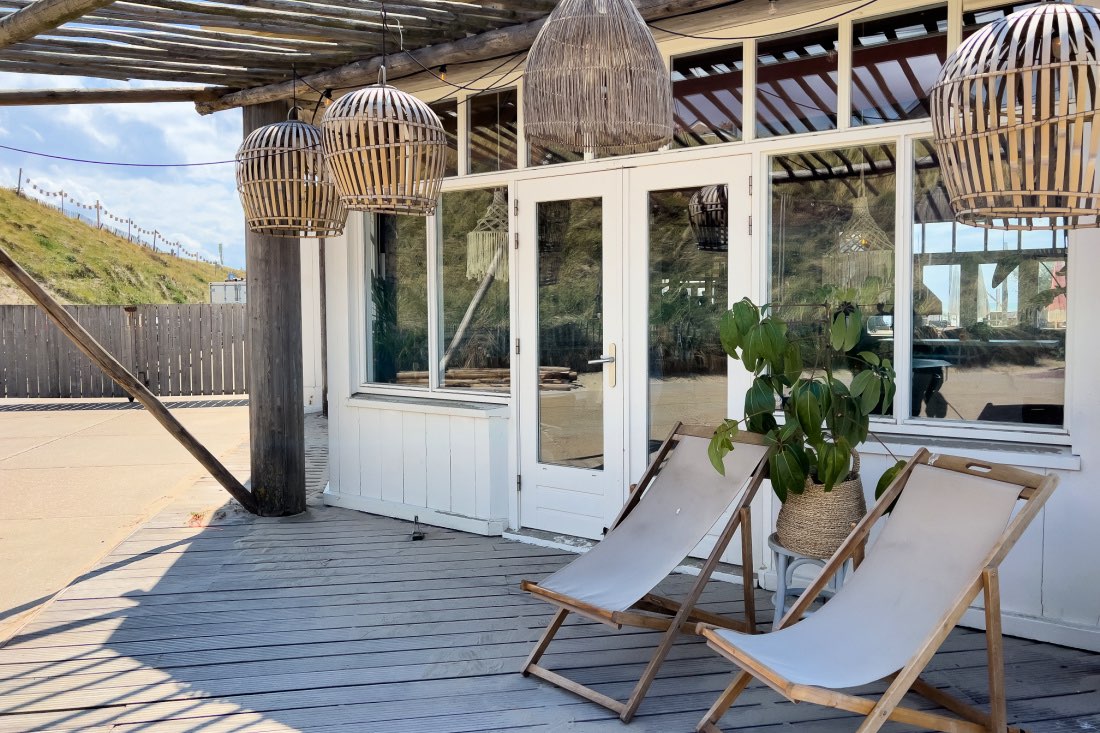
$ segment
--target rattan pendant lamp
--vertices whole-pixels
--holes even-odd
[[[236,154],[236,181],[248,229],[254,233],[284,237],[323,237],[342,235],[348,212],[341,202],[337,189],[326,168],[321,150],[321,131],[312,125],[293,119],[296,107],[288,121],[267,125],[253,130],[243,141]]]
[[[1050,2],[1012,14],[991,24],[966,40],[948,59],[931,94],[932,123],[942,174],[958,222],[998,229],[1056,229],[1100,226],[1100,189],[1097,185],[1096,157],[1100,150],[1100,13],[1091,7]]]
[[[673,123],[671,79],[651,33],[631,0],[562,0],[543,25],[529,53],[524,78],[524,129],[529,142],[602,156],[652,151],[672,141]]]
[[[689,222],[699,251],[724,252],[728,250],[728,190],[725,183],[701,187],[689,200]]]
[[[324,155],[344,203],[349,209],[392,214],[409,214],[426,216],[434,213],[445,170],[446,134],[438,116],[428,105],[415,97],[387,84],[385,63],[382,64],[377,84],[346,94],[327,108],[321,124]],[[383,4],[383,48],[387,31],[385,11]]]

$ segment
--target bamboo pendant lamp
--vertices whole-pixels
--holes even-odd
[[[484,215],[478,222],[475,228],[467,234],[467,278],[473,280],[481,280],[491,273],[495,279],[506,282],[508,278],[507,247],[508,230],[507,189],[499,188],[493,190],[493,197]]]
[[[386,84],[383,73],[380,83],[345,95],[328,107],[321,123],[324,155],[344,203],[349,209],[370,211],[377,213],[427,215],[434,213],[444,173],[447,139],[441,121],[429,106],[415,97]]]
[[[1100,192],[1097,185],[1096,157],[1100,150],[1100,12],[1088,6],[1048,3],[1012,14],[991,24],[966,40],[948,59],[930,95],[934,140],[950,202],[960,223],[998,229],[1056,229],[1100,226]]]
[[[826,283],[843,288],[863,288],[874,281],[880,289],[891,287],[893,283],[895,241],[875,221],[870,211],[869,200],[864,194],[853,201],[851,219],[842,229],[835,245],[827,253],[823,261],[823,271]]]
[[[257,128],[246,137],[236,153],[236,178],[247,227],[254,233],[285,237],[314,237],[337,236],[343,232],[347,216],[347,211],[328,172],[322,155],[320,129],[303,122],[291,120]]]
[[[726,184],[704,186],[689,199],[689,218],[690,226],[698,247],[701,251],[724,252],[728,250],[728,193]]]
[[[673,125],[671,78],[650,32],[631,0],[562,0],[544,23],[529,53],[524,78],[524,127],[528,139],[543,145],[602,155],[614,155],[652,151],[672,141]]]

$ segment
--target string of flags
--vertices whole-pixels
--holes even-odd
[[[213,265],[219,264],[211,258],[189,249],[177,241],[169,241],[157,229],[146,229],[135,224],[132,219],[119,216],[104,208],[100,202],[90,204],[79,201],[63,190],[51,191],[25,177],[22,180],[22,187],[31,189],[42,197],[60,199],[62,211],[67,204],[76,209],[96,212],[96,226],[110,229],[119,236],[123,236],[132,242],[137,235],[139,244],[146,244],[140,240],[140,234],[152,238],[151,248],[155,251],[163,252]],[[119,228],[104,225],[104,221],[116,222],[120,227],[125,226],[125,233]],[[158,238],[164,249],[158,247]]]

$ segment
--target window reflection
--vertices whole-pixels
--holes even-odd
[[[743,117],[743,73],[744,63],[742,47],[736,47],[675,58],[672,63],[672,75],[674,102],[674,147],[684,147],[742,140]]]
[[[925,118],[929,116],[928,95],[946,59],[947,12],[945,5],[906,14],[853,23],[852,125],[860,125]]]
[[[440,339],[440,386],[445,388],[508,393],[510,380],[510,360],[508,210],[507,188],[447,192],[443,194],[438,212],[441,228],[440,307],[442,311]]]
[[[650,192],[649,199],[649,437],[651,449],[656,450],[676,422],[715,426],[725,418],[727,359],[718,336],[718,325],[728,303],[728,271],[726,250],[727,210],[725,185]]]
[[[837,30],[833,28],[805,34],[761,41],[757,46],[756,121],[756,135],[761,138],[789,134],[835,129],[837,122],[838,54]]]
[[[473,174],[513,169],[517,166],[518,119],[517,106],[517,94],[515,89],[492,93],[483,93],[469,97],[466,103],[469,107],[469,172]]]
[[[457,101],[440,102],[430,105],[431,109],[439,116],[446,136],[447,144],[444,175],[449,177],[458,175],[458,108]]]
[[[414,386],[427,386],[428,352],[426,219],[418,216],[397,215],[378,215],[376,219],[376,243],[374,264],[370,275],[371,289],[371,336],[368,346],[369,381],[376,383],[398,383]]]
[[[833,315],[822,304],[854,303],[862,309],[864,327],[861,340],[849,355],[831,362],[837,377],[848,382],[862,363],[853,356],[867,350],[893,360],[895,213],[895,149],[889,144],[776,156],[771,159],[771,214],[769,235],[771,255],[771,299],[793,332],[803,338],[803,361],[823,367],[826,354],[821,336],[821,324]]]
[[[1067,240],[1066,232],[989,230],[955,224],[931,141],[918,141],[915,146],[915,217],[913,232],[914,284],[913,383],[911,416],[920,417],[1061,426],[1064,421],[1064,385],[1066,328]]]

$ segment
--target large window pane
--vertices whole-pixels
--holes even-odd
[[[925,118],[929,116],[928,96],[946,58],[947,13],[945,5],[905,14],[853,23],[852,122],[853,126]]]
[[[736,47],[675,58],[672,63],[672,75],[674,102],[674,147],[684,147],[742,140],[743,123],[743,49]]]
[[[1035,6],[1039,2],[1018,2],[972,11],[963,11],[963,31],[962,35],[964,39],[976,32],[984,26],[1004,18],[1014,12]]]
[[[484,93],[468,98],[469,116],[469,172],[473,174],[513,169],[517,167],[517,133],[518,129],[517,94],[515,89],[492,93]]]
[[[931,141],[918,141],[915,146],[913,250],[914,283],[913,302],[913,389],[911,415],[916,417],[1061,426],[1064,422],[1067,256],[1067,233],[1046,231],[997,231],[955,224]]]
[[[756,136],[762,138],[780,135],[834,129],[837,124],[838,56],[837,30],[833,28],[800,35],[763,40],[757,46]]]
[[[530,166],[536,166],[551,165],[568,162],[572,162],[584,160],[584,154],[580,152],[567,150],[552,146],[547,146],[533,142],[529,147],[529,155],[528,160]]]
[[[447,144],[444,176],[449,177],[458,175],[458,110],[457,101],[451,100],[430,105],[432,110],[439,116],[446,134]]]
[[[861,364],[852,356],[866,350],[893,359],[895,212],[895,149],[889,144],[776,156],[771,159],[771,214],[769,232],[771,267],[771,299],[794,332],[804,336],[803,358],[809,363],[825,367],[820,325],[832,315],[822,304],[854,303],[862,310],[864,328],[861,340],[850,354],[831,363],[839,378],[847,381]]]
[[[601,356],[603,345],[602,303],[603,277],[602,200],[598,198],[537,202],[537,241],[539,268],[538,301],[538,336],[539,374],[528,376],[539,383],[539,427],[538,460],[542,463],[602,470],[604,463],[604,365],[587,363]]]
[[[509,298],[508,197],[506,188],[444,192],[438,212],[442,229],[440,296],[442,315],[440,353],[440,385],[445,388],[508,393],[510,377]]]
[[[678,420],[689,424],[716,425],[726,417],[727,358],[718,337],[718,323],[728,304],[728,273],[725,237],[714,236],[727,220],[725,185],[650,192],[649,197],[649,434],[651,451],[657,448]],[[692,227],[693,211],[697,221],[698,226]]]
[[[399,383],[412,386],[428,386],[427,276],[426,223],[425,217],[380,215],[376,219],[376,241],[374,265],[370,274],[370,305],[371,322],[368,361],[370,366],[368,380],[375,383]]]

